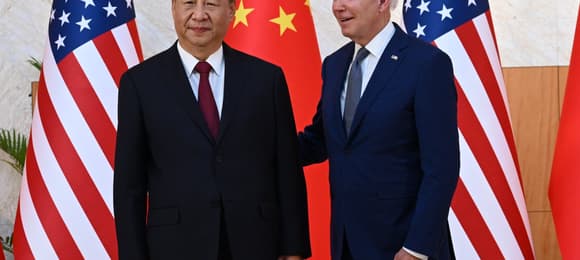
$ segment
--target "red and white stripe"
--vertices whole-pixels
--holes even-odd
[[[449,218],[457,259],[534,259],[532,240],[526,207],[519,173],[504,81],[488,12],[435,39],[434,44],[449,55],[453,62],[458,95],[458,121],[460,136],[461,166],[459,183],[452,204],[452,208]]]
[[[113,170],[117,117],[117,105],[118,83],[123,72],[143,59],[135,24],[134,20],[103,34],[79,47],[57,64],[50,46],[46,46],[32,126],[15,227],[14,250],[16,259],[117,259],[117,253],[113,206]]]

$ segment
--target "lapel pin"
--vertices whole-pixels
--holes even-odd
[[[398,56],[394,55],[391,55],[390,59],[391,58],[393,60],[397,61],[398,60]]]

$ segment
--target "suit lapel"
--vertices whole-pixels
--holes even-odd
[[[358,105],[352,124],[351,134],[349,139],[357,133],[359,127],[365,116],[367,111],[379,95],[378,95],[384,88],[388,86],[394,74],[404,58],[404,49],[407,45],[407,35],[395,24],[396,31],[388,45],[385,49],[371,77]]]
[[[224,43],[223,45],[223,49],[225,65],[224,92],[223,104],[219,130],[217,141],[219,143],[225,134],[233,118],[235,118],[235,114],[237,110],[238,104],[242,99],[244,86],[243,86],[247,79],[244,76],[242,69],[244,68],[244,64],[240,60],[237,52]]]
[[[199,104],[193,92],[193,91],[183,67],[182,62],[178,53],[176,42],[167,52],[164,69],[162,68],[163,71],[167,71],[166,78],[167,86],[172,89],[170,92],[174,94],[174,97],[177,102],[179,107],[185,112],[206,136],[212,142],[213,138],[209,130],[200,110]]]
[[[330,129],[336,130],[340,137],[340,140],[346,140],[346,131],[344,126],[340,102],[342,91],[343,91],[349,67],[354,55],[354,41],[344,47],[343,51],[337,52],[336,62],[329,62],[328,65],[327,73],[332,73],[336,75],[341,75],[338,77],[331,75],[327,75],[328,82],[329,98],[327,99],[329,115],[328,117],[330,122],[328,124],[334,126]]]

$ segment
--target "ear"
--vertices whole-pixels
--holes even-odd
[[[382,12],[390,10],[390,4],[391,0],[379,0],[379,11]]]
[[[176,3],[174,2],[177,0],[172,0],[171,7],[172,15],[175,16],[175,7]]]
[[[227,4],[229,5],[228,16],[230,20],[231,21],[235,15],[236,8],[235,5],[235,1],[232,2]]]

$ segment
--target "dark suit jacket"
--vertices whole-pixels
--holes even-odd
[[[459,174],[459,156],[457,122],[456,93],[451,62],[447,55],[436,48],[407,35],[396,25],[396,32],[382,55],[357,108],[352,125],[350,137],[346,135],[340,107],[340,96],[354,52],[354,43],[349,43],[325,59],[322,70],[323,82],[323,91],[313,122],[299,136],[301,159],[304,165],[329,159],[332,215],[332,259],[340,259],[345,231],[354,260],[392,259],[397,251],[403,246],[420,253],[428,255],[430,259],[448,259],[450,253],[447,217],[451,200]]]
[[[114,185],[114,206],[120,259],[217,259],[222,204],[233,259],[256,259],[271,260],[280,255],[310,255],[304,174],[298,164],[295,126],[287,86],[282,70],[278,67],[230,48],[224,44],[225,78],[223,107],[218,139],[214,141],[207,127],[180,60],[176,45],[134,67],[123,75],[120,85],[118,112],[119,116]],[[148,221],[146,221],[146,199],[149,195]]]

